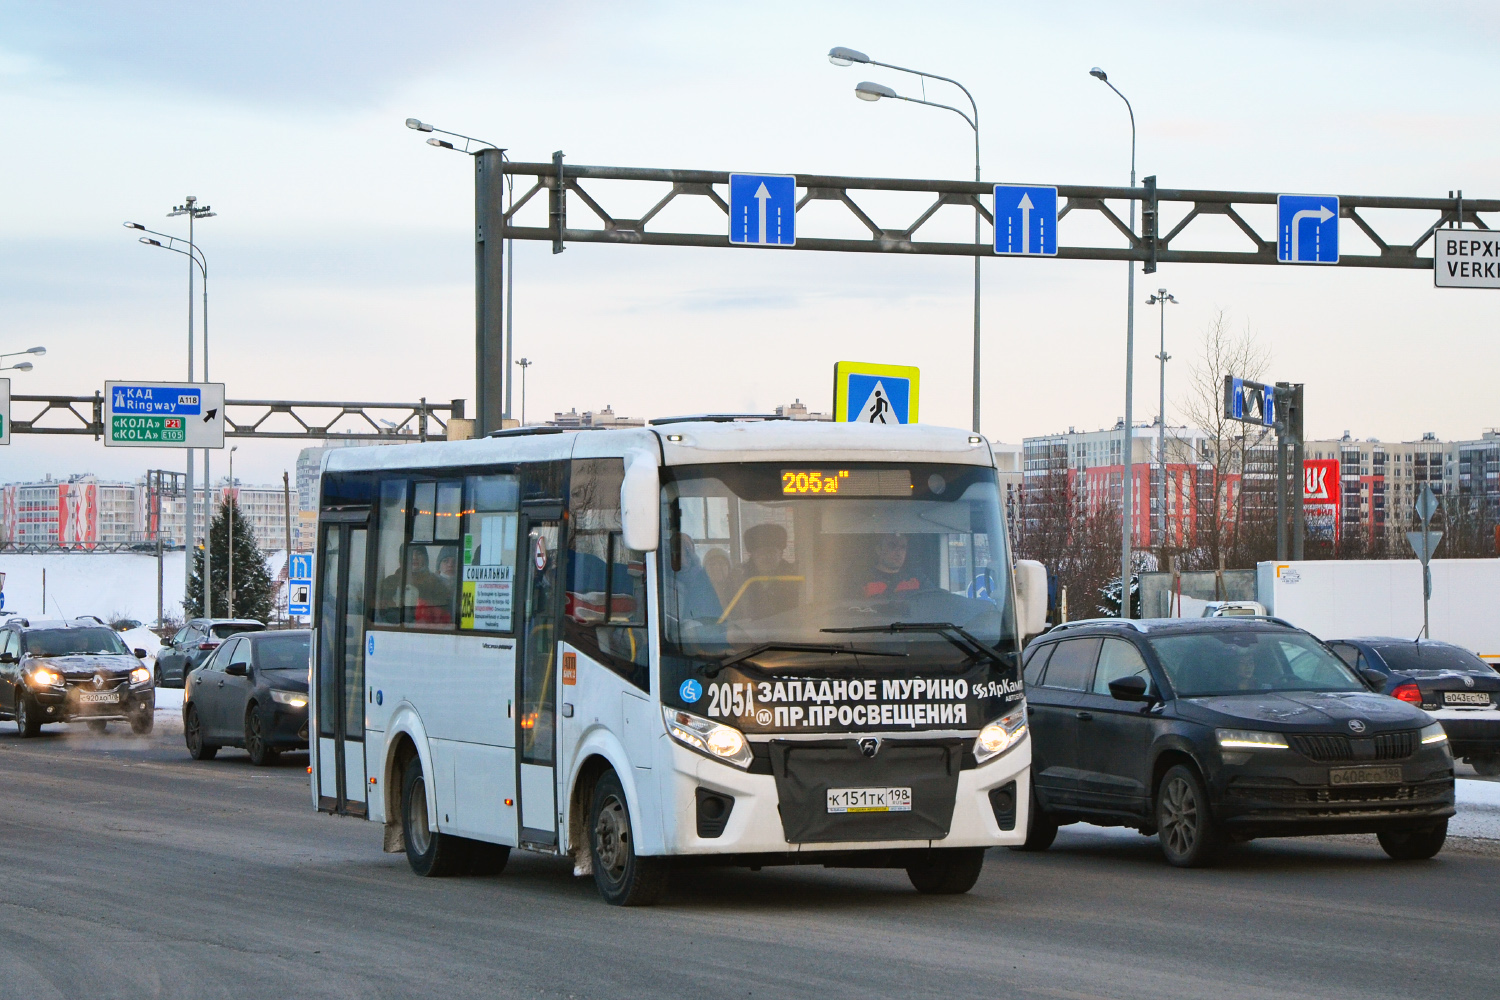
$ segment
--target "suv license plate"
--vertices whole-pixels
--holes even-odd
[[[82,692],[79,697],[80,702],[84,704],[114,704],[119,702],[120,696],[118,692]]]
[[[1400,784],[1403,779],[1402,769],[1399,765],[1370,767],[1332,768],[1329,773],[1329,783],[1334,786],[1373,784]]]
[[[1487,692],[1469,692],[1447,691],[1443,693],[1444,704],[1449,705],[1474,706],[1486,706],[1490,705],[1491,695]]]
[[[912,795],[910,787],[882,787],[878,788],[831,788],[827,790],[827,810],[828,814],[845,813],[900,812],[911,812]]]

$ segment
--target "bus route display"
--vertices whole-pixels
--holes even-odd
[[[910,497],[913,489],[910,470],[900,469],[782,469],[782,496],[873,497]]]

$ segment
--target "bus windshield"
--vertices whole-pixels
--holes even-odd
[[[663,496],[661,564],[664,655],[720,663],[750,653],[760,669],[849,670],[857,658],[861,672],[923,669],[973,661],[974,653],[944,631],[852,634],[827,631],[905,623],[945,623],[958,626],[983,643],[1013,653],[1014,631],[1005,530],[993,468],[966,465],[811,463],[694,465],[669,470]]]

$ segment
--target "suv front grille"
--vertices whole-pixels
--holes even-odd
[[[1416,749],[1417,733],[1413,731],[1378,734],[1372,738],[1352,738],[1342,735],[1293,735],[1289,737],[1290,744],[1297,752],[1315,761],[1330,762],[1361,760],[1398,760],[1410,757]]]

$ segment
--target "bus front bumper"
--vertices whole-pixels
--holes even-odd
[[[1020,844],[1025,840],[1030,808],[1030,736],[994,760],[959,772],[952,812],[945,836],[930,839],[788,840],[775,775],[748,772],[706,758],[682,747],[673,745],[671,779],[661,802],[665,852],[670,855],[760,855],[832,853],[940,848],[990,847]],[[869,817],[876,822],[866,828],[879,830],[879,817]]]

